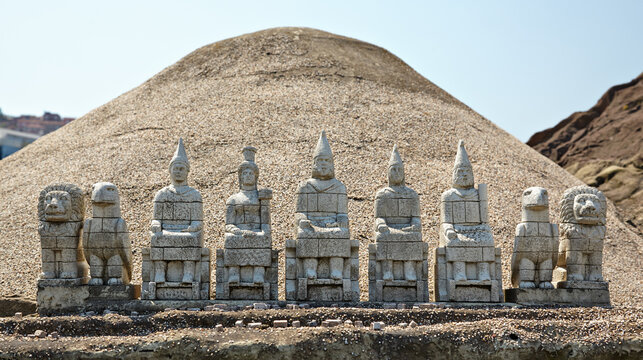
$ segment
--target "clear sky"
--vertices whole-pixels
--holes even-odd
[[[45,110],[76,118],[131,89],[199,47],[216,41],[250,32],[278,26],[307,26],[355,38],[382,46],[399,57],[428,79],[523,141],[535,132],[552,126],[575,111],[589,109],[609,87],[631,80],[643,71],[643,1],[595,1],[587,0],[545,1],[272,1],[0,1],[0,107],[6,115],[41,114]]]

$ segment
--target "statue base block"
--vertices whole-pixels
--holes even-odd
[[[574,289],[568,288],[546,289],[538,289],[512,288],[505,290],[505,301],[512,303],[516,303],[526,305],[560,304],[567,305],[594,306],[610,306],[609,289]]]
[[[140,298],[141,292],[141,286],[129,284],[130,285],[96,285],[88,286],[89,294],[88,301],[129,300],[137,299]]]
[[[69,282],[70,284],[66,286],[62,285],[56,286],[41,285],[41,281],[39,281],[37,293],[37,310],[39,314],[47,314],[62,311],[68,311],[73,312],[82,309],[89,297],[89,291],[88,286],[80,286],[73,284],[73,280]]]

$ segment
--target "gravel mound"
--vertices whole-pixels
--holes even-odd
[[[386,168],[391,148],[396,142],[406,165],[406,182],[420,194],[424,237],[432,249],[437,244],[440,194],[450,187],[450,176],[458,139],[464,139],[474,168],[476,181],[489,184],[490,223],[497,243],[503,250],[504,285],[509,286],[509,263],[516,224],[520,219],[520,195],[525,187],[542,186],[550,189],[552,219],[557,222],[558,202],[566,188],[582,184],[575,177],[455,99],[382,48],[353,39],[305,28],[276,28],[229,39],[200,48],[137,87],[32,144],[0,162],[0,197],[5,205],[0,211],[0,253],[4,260],[0,270],[0,295],[15,294],[35,299],[36,282],[40,269],[40,250],[36,209],[39,190],[55,181],[73,182],[89,193],[92,184],[101,180],[115,183],[120,189],[123,218],[127,221],[134,252],[134,282],[140,282],[141,248],[148,246],[153,194],[169,183],[168,164],[179,137],[183,137],[191,164],[189,183],[201,191],[204,203],[206,245],[214,250],[223,246],[225,198],[238,190],[236,172],[244,145],[258,147],[257,162],[261,171],[260,186],[273,188],[273,242],[275,247],[282,250],[286,239],[293,236],[294,195],[298,182],[310,176],[311,155],[321,129],[326,129],[335,157],[336,175],[348,187],[351,234],[361,242],[360,256],[362,300],[367,300],[367,244],[372,241],[374,192],[386,184]],[[643,301],[641,239],[614,216],[614,207],[610,204],[604,255],[605,276],[610,282],[613,304],[638,305]],[[283,271],[280,275],[280,295],[283,299]]]

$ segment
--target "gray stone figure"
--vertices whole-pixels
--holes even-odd
[[[589,186],[578,186],[569,189],[565,192],[561,201],[560,218],[561,217],[559,255],[557,265],[560,271],[556,287],[564,288],[608,289],[608,284],[603,280],[602,269],[602,254],[606,228],[605,229],[607,204],[606,199],[602,192]]]
[[[83,231],[83,245],[86,256],[89,262],[91,279],[88,285],[126,285],[130,283],[132,274],[132,258],[131,247],[126,222],[121,218],[120,199],[117,187],[113,184],[106,182],[100,182],[93,185],[91,198],[92,206],[92,218],[86,219]]]
[[[496,248],[488,220],[487,189],[486,184],[479,184],[477,190],[474,186],[473,170],[463,143],[460,139],[453,172],[453,188],[443,192],[441,199],[441,222],[439,245],[436,249],[435,296],[437,301],[499,302],[503,300],[501,271],[500,248]]]
[[[89,281],[88,272],[88,266],[86,262],[80,237],[83,225],[84,211],[84,201],[82,191],[76,186],[72,184],[61,183],[47,186],[40,194],[38,202],[38,215],[40,221],[38,231],[40,236],[42,253],[42,272],[40,276],[39,286],[64,286],[85,284]]]
[[[345,185],[335,178],[332,152],[324,131],[322,131],[313,156],[312,178],[301,183],[298,188],[295,220],[296,240],[288,240],[286,246],[286,298],[290,300],[349,301],[359,301],[358,270],[358,253],[359,241],[350,241],[349,222],[347,212],[347,197]]]
[[[182,139],[179,139],[177,149],[170,163],[169,168],[172,184],[158,191],[154,199],[153,217],[150,228],[151,240],[151,249],[143,249],[143,299],[209,299],[210,283],[210,251],[203,246],[203,208],[201,195],[197,190],[187,185],[187,179],[190,167]]]
[[[549,222],[549,203],[547,190],[540,187],[530,187],[523,192],[522,199],[522,221],[517,225],[511,264],[511,275],[512,285],[517,288],[534,288],[549,289],[553,288],[552,282],[552,273],[558,257],[558,226]]]
[[[375,244],[369,244],[369,301],[428,301],[428,245],[422,241],[419,198],[418,194],[412,189],[405,185],[404,165],[396,146],[394,146],[388,165],[388,178],[389,186],[379,190],[375,197]]]
[[[255,162],[256,148],[247,146],[243,150],[244,161],[238,166],[238,174],[240,191],[229,198],[226,203],[226,213],[225,242],[224,249],[217,250],[217,299],[253,299],[276,300],[278,292],[278,251],[272,249],[270,210],[270,200],[272,196],[272,189],[257,189],[257,182],[259,175],[259,169]]]

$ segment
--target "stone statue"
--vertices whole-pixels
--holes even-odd
[[[549,203],[547,190],[540,187],[530,187],[523,192],[522,199],[522,221],[517,226],[511,265],[511,278],[513,287],[526,288],[534,288],[549,289],[553,288],[552,282],[552,272],[558,256],[558,226],[549,222]]]
[[[371,301],[428,301],[427,277],[428,255],[428,244],[422,242],[419,197],[415,191],[405,185],[404,165],[396,146],[394,146],[388,165],[388,186],[379,190],[375,197],[375,244],[369,244],[369,296]]]
[[[143,252],[144,267],[143,272],[143,297],[150,299],[209,299],[209,249],[203,247],[203,212],[202,199],[199,191],[187,185],[187,179],[190,167],[182,139],[179,139],[178,146],[169,166],[171,184],[157,192],[154,198],[153,218],[150,226],[151,242],[151,250]]]
[[[240,191],[229,198],[226,203],[225,248],[217,250],[217,279],[222,279],[217,281],[217,299],[255,299],[276,300],[278,287],[277,282],[278,252],[272,250],[270,210],[270,200],[272,196],[272,190],[268,189],[257,190],[257,182],[259,175],[259,169],[255,162],[256,149],[252,147],[245,147],[242,152],[245,160],[238,166],[238,174]]]
[[[86,256],[89,261],[91,279],[88,285],[126,285],[130,283],[132,272],[132,258],[131,247],[126,222],[121,218],[120,199],[117,187],[113,184],[108,182],[100,182],[93,185],[91,198],[92,206],[92,218],[86,219],[83,232],[83,245]]]
[[[497,302],[502,300],[502,289],[500,259],[500,248],[495,248],[494,240],[488,223],[487,190],[486,184],[479,184],[477,190],[474,186],[473,170],[462,140],[460,140],[455,161],[452,180],[453,188],[443,192],[441,199],[441,222],[439,244],[436,255],[436,272],[438,276],[433,280],[437,282],[436,297],[439,301],[454,301]]]
[[[302,273],[297,272],[297,286],[287,284],[287,298],[295,296],[295,287],[298,300],[359,301],[359,286],[353,284],[351,267],[356,265],[351,263],[352,259],[358,260],[357,254],[358,242],[350,241],[346,188],[343,183],[335,179],[333,157],[325,132],[322,131],[313,156],[312,178],[300,183],[297,192],[297,199],[295,219],[296,237],[296,245],[291,242],[287,244],[287,260],[296,258],[301,265]],[[289,248],[296,249],[296,256],[289,256]],[[335,285],[333,291],[325,291],[328,284]],[[353,280],[357,285],[357,277]]]
[[[559,254],[557,266],[564,270],[561,280],[556,286],[560,288],[607,288],[607,282],[604,282],[602,272],[602,253],[605,234],[606,212],[607,206],[606,199],[602,192],[589,186],[577,186],[569,189],[565,192],[561,201],[560,218],[561,217]]]
[[[89,281],[88,272],[88,266],[86,262],[80,237],[83,225],[84,211],[84,201],[82,191],[76,186],[72,184],[61,183],[48,186],[40,193],[38,204],[38,214],[40,222],[38,229],[41,241],[42,255],[42,271],[40,278],[39,285],[52,286],[69,286],[85,284]]]

